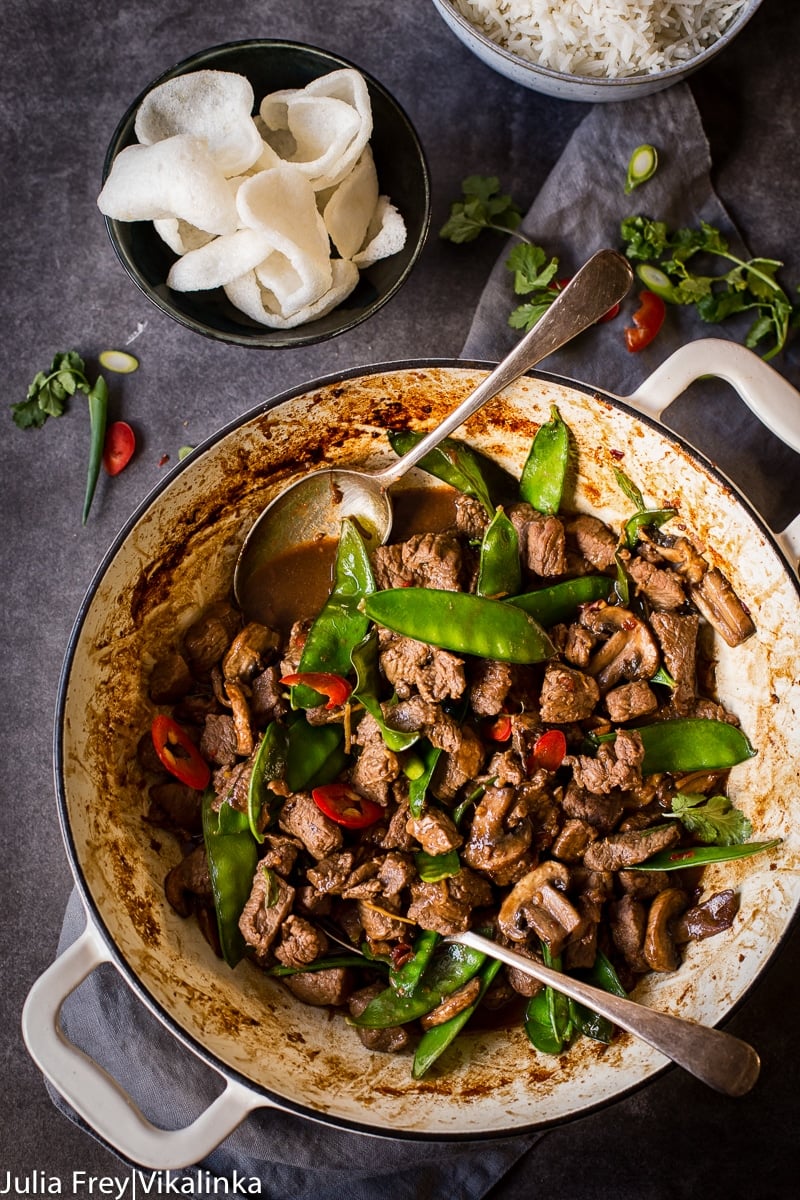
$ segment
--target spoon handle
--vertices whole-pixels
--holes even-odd
[[[618,1026],[646,1042],[693,1075],[719,1092],[736,1097],[746,1094],[756,1082],[760,1067],[759,1057],[752,1047],[733,1036],[690,1020],[669,1015],[606,992],[548,968],[543,965],[476,933],[467,932],[451,936],[447,940],[469,947],[517,968],[570,998],[586,1005]]]
[[[414,447],[388,468],[373,477],[385,489],[395,483],[426,454],[503,389],[602,317],[627,294],[633,279],[633,272],[627,259],[615,251],[607,249],[597,252],[583,265],[536,324],[521,340],[506,358],[433,430]]]

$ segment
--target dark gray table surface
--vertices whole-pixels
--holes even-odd
[[[2,439],[2,643],[6,672],[0,721],[2,817],[2,1095],[0,1099],[0,1177],[42,1171],[67,1180],[75,1167],[100,1175],[119,1172],[119,1160],[56,1112],[22,1043],[18,1018],[29,987],[54,956],[62,914],[72,881],[58,826],[51,775],[53,711],[61,662],[80,599],[114,534],[187,443],[194,445],[229,419],[281,389],[345,367],[397,359],[458,354],[499,244],[490,240],[461,255],[432,235],[411,280],[376,319],[326,344],[296,351],[250,351],[205,341],[170,322],[138,293],[117,263],[95,206],[105,145],[127,103],[157,74],[197,49],[240,38],[265,36],[304,40],[340,53],[380,78],[404,105],[420,133],[432,167],[434,231],[440,226],[465,174],[494,172],[523,205],[530,202],[587,108],[530,93],[493,73],[460,47],[426,0],[377,3],[364,0],[238,0],[236,4],[120,0],[111,6],[75,0],[3,0],[4,60],[0,112],[3,134],[3,370],[6,403],[22,398],[31,376],[58,350],[75,347],[90,359],[105,347],[132,345],[142,364],[136,375],[113,381],[114,413],[136,424],[141,446],[133,465],[112,484],[101,482],[89,525],[80,527],[87,428],[77,413],[37,434],[16,431],[7,414]],[[612,1107],[551,1131],[491,1194],[501,1200],[553,1192],[573,1200],[751,1197],[766,1200],[795,1194],[797,1009],[800,938],[796,928],[727,1028],[759,1047],[763,1076],[751,1094],[739,1101],[723,1100],[675,1068]],[[711,143],[717,192],[756,252],[785,260],[784,280],[793,289],[800,283],[796,97],[800,17],[798,0],[767,0],[741,39],[691,81]],[[777,529],[795,515],[784,480],[781,504],[772,504],[771,476],[797,463],[755,433],[746,446],[712,447],[725,456],[726,469]]]

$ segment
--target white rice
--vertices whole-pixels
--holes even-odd
[[[453,0],[454,5],[472,25],[499,45],[522,58],[563,73],[613,78],[652,73],[684,64],[713,44],[742,12],[749,0],[543,0]]]

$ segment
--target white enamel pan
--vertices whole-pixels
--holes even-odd
[[[623,1034],[609,1049],[582,1038],[559,1060],[538,1055],[521,1031],[465,1031],[438,1070],[414,1082],[407,1057],[368,1052],[343,1021],[301,1003],[247,962],[230,971],[213,953],[194,923],[178,918],[164,899],[162,879],[181,854],[167,836],[158,854],[142,821],[147,790],[135,757],[135,744],[152,720],[146,672],[206,603],[230,593],[235,554],[254,518],[278,490],[310,468],[332,464],[378,469],[392,458],[384,432],[392,427],[432,428],[486,372],[457,362],[383,365],[332,377],[266,403],[222,430],[180,465],[135,513],[100,567],[77,617],[60,683],[55,742],[56,785],[65,844],[87,916],[87,930],[36,982],[24,1007],[23,1032],[31,1055],[52,1084],[95,1131],[128,1160],[160,1170],[198,1163],[255,1108],[275,1108],[371,1135],[445,1140],[505,1136],[568,1120],[619,1098],[663,1069],[667,1061],[652,1048]],[[743,1000],[787,933],[800,901],[800,677],[797,669],[800,604],[796,567],[800,546],[800,519],[776,534],[704,457],[659,424],[661,413],[693,380],[711,374],[727,379],[772,432],[800,452],[800,395],[752,353],[726,341],[703,340],[674,353],[634,394],[623,398],[544,374],[524,377],[471,419],[459,435],[518,475],[535,430],[556,403],[577,444],[577,471],[570,505],[617,523],[631,512],[612,475],[615,462],[637,483],[651,507],[676,506],[689,535],[725,573],[753,614],[758,633],[737,650],[718,645],[717,687],[759,752],[732,772],[731,791],[760,839],[784,838],[775,851],[707,869],[707,887],[738,887],[742,907],[731,931],[690,947],[679,973],[643,980],[634,999],[715,1026]],[[188,1128],[167,1132],[151,1125],[110,1077],[65,1039],[58,1022],[63,1001],[90,972],[108,961],[178,1040],[224,1078],[224,1090],[210,1108]]]

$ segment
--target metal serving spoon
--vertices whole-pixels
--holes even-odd
[[[444,939],[481,952],[516,968],[574,1000],[584,1004],[616,1025],[644,1041],[691,1074],[717,1091],[736,1098],[746,1094],[756,1082],[760,1069],[760,1057],[750,1045],[731,1035],[688,1019],[667,1014],[625,998],[621,998],[549,968],[479,934],[470,931]]]
[[[619,997],[561,973],[475,932],[469,931],[444,937],[443,942],[462,945],[514,967],[587,1007],[648,1044],[716,1091],[734,1097],[744,1096],[754,1086],[760,1071],[760,1057],[750,1045],[731,1035],[688,1019],[667,1014],[625,998]],[[316,921],[330,938],[352,952],[361,955],[361,950],[345,939],[331,923],[317,916]]]
[[[392,524],[392,504],[387,490],[422,458],[495,395],[599,319],[626,295],[634,278],[628,260],[613,250],[601,250],[591,257],[566,286],[540,320],[499,365],[441,423],[408,452],[381,472],[372,473],[334,468],[315,472],[302,478],[278,495],[261,513],[249,531],[239,555],[234,574],[234,592],[240,607],[247,608],[247,582],[264,564],[297,546],[325,537],[338,538],[343,517],[353,517],[370,549],[388,540]]]

